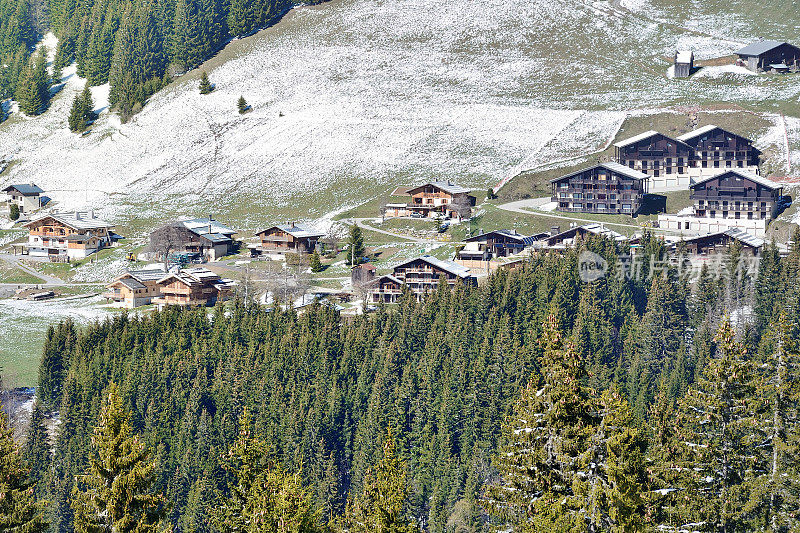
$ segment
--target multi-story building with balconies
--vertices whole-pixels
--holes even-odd
[[[708,125],[678,137],[677,140],[688,144],[693,150],[689,172],[693,178],[693,182],[718,174],[724,170],[734,168],[755,173],[759,172],[759,161],[761,152],[753,146],[753,141],[742,136],[728,131],[714,125]]]
[[[420,298],[428,292],[435,290],[442,278],[448,285],[454,285],[459,281],[467,283],[476,283],[476,277],[470,273],[470,269],[450,261],[445,261],[428,255],[424,255],[395,266],[392,274],[381,276],[373,281],[369,293],[368,300],[373,303],[383,302],[388,303],[394,303],[402,296],[403,286]]]
[[[779,208],[779,201],[783,190],[780,185],[753,173],[737,169],[722,172],[691,185],[691,199],[693,203],[694,216],[700,218],[743,220],[770,220],[775,217]]]
[[[648,175],[617,163],[609,162],[600,164],[551,180],[552,194],[552,201],[556,203],[559,211],[608,214],[622,214],[635,215],[641,207],[644,195],[648,193]]]
[[[692,147],[686,143],[669,137],[656,131],[649,131],[615,144],[616,152],[616,159],[620,164],[648,175],[649,185],[649,191],[664,190],[679,187],[686,187],[690,184],[689,171],[690,161],[693,154]]]

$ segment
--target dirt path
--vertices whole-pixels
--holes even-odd
[[[343,221],[344,223],[349,225],[354,223],[367,230],[379,233],[410,242],[413,242],[421,244],[442,244],[442,242],[434,239],[427,239],[412,237],[384,230],[379,229],[367,223],[367,221],[374,220],[371,218],[358,218],[354,219],[348,219]]]

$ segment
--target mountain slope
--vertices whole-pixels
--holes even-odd
[[[450,178],[481,189],[524,168],[530,168],[571,153],[589,153],[605,145],[627,113],[670,106],[732,102],[767,111],[778,108],[794,112],[782,102],[797,102],[800,86],[797,77],[745,77],[729,74],[679,81],[667,79],[665,58],[677,47],[693,47],[704,57],[725,55],[759,35],[759,20],[729,24],[734,14],[717,1],[712,14],[692,0],[672,3],[625,0],[619,3],[554,0],[432,3],[419,0],[380,1],[336,0],[320,7],[295,9],[277,25],[250,38],[234,42],[205,66],[217,90],[204,97],[197,92],[196,71],[156,95],[133,121],[123,125],[105,112],[91,134],[81,138],[66,131],[66,113],[72,92],[81,86],[75,79],[44,116],[29,120],[16,115],[0,127],[0,155],[15,161],[0,181],[36,181],[65,207],[99,206],[110,218],[162,219],[177,213],[225,212],[243,229],[260,226],[269,219],[296,216],[317,217],[382,193],[395,184]],[[798,40],[798,17],[783,16],[784,38]],[[235,102],[241,94],[254,111],[239,116]]]

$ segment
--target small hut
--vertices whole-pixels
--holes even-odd
[[[692,73],[694,66],[694,56],[692,51],[676,51],[674,61],[674,76],[677,78],[688,78]]]

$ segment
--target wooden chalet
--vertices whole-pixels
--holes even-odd
[[[739,63],[754,72],[784,72],[800,70],[800,48],[786,42],[773,40],[763,40],[751,44],[736,52]]]
[[[552,201],[556,203],[558,211],[589,213],[622,214],[635,215],[641,207],[643,197],[648,191],[648,176],[638,171],[614,162],[600,164],[551,180],[552,194]]]
[[[420,186],[408,188],[398,188],[393,192],[393,196],[402,193],[411,197],[411,201],[406,204],[396,203],[386,204],[384,215],[390,217],[404,217],[408,216],[427,217],[447,216],[453,218],[469,218],[468,211],[477,204],[477,198],[471,195],[469,189],[457,185],[448,180],[439,182],[431,182]]]
[[[448,285],[454,285],[460,281],[467,283],[476,283],[476,277],[471,274],[469,269],[454,262],[441,260],[431,256],[425,255],[407,261],[395,267],[391,276],[381,276],[372,282],[368,298],[371,303],[386,302],[390,303],[397,300],[402,292],[402,287],[406,287],[419,298],[428,292],[435,290],[442,278]]]
[[[674,139],[655,131],[648,131],[615,144],[616,160],[622,165],[649,175],[650,189],[663,188],[689,185],[688,170],[693,151],[691,146],[682,141]]]
[[[315,250],[320,239],[325,235],[321,232],[301,226],[292,221],[284,225],[274,226],[260,231],[256,234],[261,240],[260,245],[250,247],[252,256],[258,256],[263,254],[304,253],[311,253]]]
[[[676,51],[674,58],[674,78],[688,78],[692,73],[694,69],[694,55],[692,51],[687,51]]]
[[[106,292],[102,294],[107,300],[120,303],[127,308],[134,308],[152,303],[153,299],[161,295],[160,285],[158,283],[167,273],[162,269],[146,269],[144,270],[128,271],[118,276],[106,286]]]
[[[737,169],[726,171],[691,185],[691,196],[695,217],[705,218],[738,219],[749,220],[760,219],[769,221],[776,215],[783,189],[780,185],[758,175]]]
[[[34,256],[49,257],[54,260],[60,260],[81,259],[104,248],[113,244],[120,237],[111,231],[113,225],[94,216],[94,212],[52,213],[40,216],[22,225],[29,230],[28,242],[23,248],[23,252]]]
[[[204,261],[214,261],[234,252],[235,244],[234,236],[238,233],[226,225],[209,216],[204,218],[197,218],[173,222],[155,230],[150,235],[150,251],[162,255],[168,251],[173,254],[185,254]]]
[[[28,184],[13,184],[6,187],[3,191],[7,196],[6,205],[9,210],[12,205],[16,205],[19,209],[20,214],[28,214],[42,207],[42,195],[44,191],[33,183]]]
[[[689,254],[696,255],[708,255],[721,253],[725,253],[731,244],[737,242],[742,245],[742,249],[747,255],[754,256],[758,256],[763,248],[765,241],[737,228],[732,228],[727,230],[684,239],[673,244],[673,248],[678,246],[682,243]]]
[[[486,261],[494,258],[505,257],[519,253],[532,244],[535,238],[522,235],[513,230],[502,229],[488,232],[465,239],[466,245],[464,249],[459,252],[459,259],[466,260],[477,260]]]
[[[708,125],[677,137],[677,140],[689,145],[692,150],[692,156],[690,162],[690,173],[694,177],[703,178],[717,173],[725,169],[735,168],[757,172],[761,153],[753,144],[752,140],[714,125]]]
[[[231,280],[221,279],[219,275],[205,268],[195,267],[167,274],[160,278],[157,282],[161,295],[152,299],[152,303],[157,304],[160,308],[167,305],[190,306],[208,306],[213,305],[218,301],[224,301],[230,298],[232,294],[233,283]]]
[[[576,226],[565,231],[554,234],[537,241],[539,248],[545,248],[556,249],[560,248],[573,247],[593,235],[601,236],[619,242],[624,242],[628,240],[625,236],[607,228],[601,224],[597,223],[593,223],[580,226]]]

